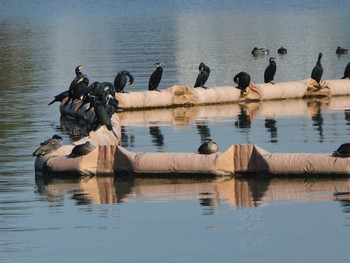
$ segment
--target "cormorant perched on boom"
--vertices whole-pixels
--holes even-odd
[[[322,53],[319,53],[317,62],[316,63],[316,64],[313,69],[311,74],[311,78],[315,80],[319,85],[322,77],[323,72],[323,68],[321,64]]]
[[[210,73],[210,68],[202,62],[199,65],[199,73],[196,80],[194,87],[201,87],[205,89],[207,88],[204,86],[209,77]]]
[[[101,101],[97,99],[96,98],[93,102],[94,109],[96,117],[95,118],[96,129],[100,126],[106,125],[104,126],[106,126],[108,130],[112,131],[112,124],[111,119],[105,107]]]
[[[65,91],[55,96],[53,100],[48,104],[48,106],[52,104],[57,101],[62,102],[62,100],[69,96],[70,91],[68,90]],[[70,85],[70,87],[76,83],[83,74],[81,71],[85,67],[82,65],[80,65],[75,68],[75,72],[76,76],[73,80]],[[68,104],[68,100],[69,101],[68,99],[65,104],[65,105]]]
[[[48,104],[48,106],[51,105],[56,102],[62,102],[65,98],[69,96],[69,90],[67,90],[63,92],[53,97],[55,98]]]
[[[269,64],[265,70],[264,75],[264,82],[266,83],[270,83],[275,84],[271,82],[274,80],[274,76],[276,72],[276,66],[275,57],[271,57],[269,60]]]
[[[123,70],[119,72],[118,73],[114,80],[114,86],[116,90],[117,93],[122,92],[120,93],[124,93],[124,89],[126,85],[130,85],[133,83],[134,79],[134,78],[129,71]]]
[[[344,71],[344,77],[343,75],[342,79],[346,79],[346,78],[350,79],[350,62],[349,62],[346,67]]]
[[[85,90],[86,90],[89,84],[89,80],[87,76],[80,71],[85,68],[83,65],[77,66],[75,70],[76,76],[71,83],[70,87],[69,88],[69,98],[65,103],[66,106],[69,102],[70,101],[72,101],[72,105],[74,100],[78,99],[85,94]]]
[[[155,63],[156,69],[151,75],[149,81],[149,85],[148,89],[151,91],[152,90],[160,91],[157,89],[161,80],[162,76],[162,74],[163,70],[162,65],[166,63],[165,62],[161,62],[163,61]]]
[[[246,88],[250,85],[250,81],[251,79],[249,74],[245,72],[241,71],[243,72],[241,72],[234,76],[233,80],[238,86],[237,88],[241,90],[241,97],[245,91],[246,93]]]

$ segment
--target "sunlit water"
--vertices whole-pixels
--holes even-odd
[[[47,107],[53,96],[66,89],[74,76],[74,67],[83,63],[90,81],[112,81],[119,70],[130,70],[136,81],[127,91],[145,90],[156,61],[167,60],[160,89],[176,84],[193,85],[198,72],[198,64],[203,60],[212,70],[207,86],[233,85],[232,77],[241,70],[249,72],[254,82],[262,82],[264,70],[268,63],[268,56],[255,58],[249,53],[254,46],[270,48],[271,55],[277,58],[276,82],[308,78],[319,52],[323,52],[324,79],[341,78],[350,55],[336,56],[336,46],[350,47],[350,1],[220,1],[37,1],[0,1],[0,164],[0,262],[228,262],[347,262],[349,235],[349,195],[338,193],[350,191],[350,181],[346,178],[327,179],[305,178],[169,178],[121,178],[117,176],[84,178],[57,178],[47,182],[35,177],[32,153],[40,142],[56,133],[63,136],[65,143],[69,143],[85,129],[59,116],[58,104]],[[329,99],[275,101],[271,102],[157,110],[119,114],[123,129],[122,143],[129,151],[176,151],[195,152],[202,141],[211,138],[224,150],[234,143],[252,143],[272,152],[331,152],[342,143],[347,141],[350,133],[349,96]],[[280,45],[288,48],[288,54],[282,56],[276,53]]]

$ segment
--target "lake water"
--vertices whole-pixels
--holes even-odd
[[[324,79],[341,78],[350,55],[335,55],[336,46],[350,47],[350,1],[216,1],[187,1],[183,0],[163,1],[67,1],[15,0],[0,2],[0,262],[270,262],[348,262],[350,194],[333,195],[337,193],[350,191],[350,180],[346,178],[270,178],[263,176],[248,178],[176,177],[164,175],[157,178],[130,178],[115,176],[81,178],[57,178],[47,181],[35,177],[33,152],[39,143],[57,133],[68,143],[84,132],[84,128],[60,117],[58,105],[46,106],[55,95],[68,88],[77,65],[83,64],[90,81],[112,81],[119,70],[130,70],[136,81],[127,91],[147,90],[148,79],[157,61],[166,60],[160,89],[176,85],[193,85],[198,72],[198,65],[202,60],[212,69],[207,86],[233,85],[232,78],[239,71],[248,71],[255,83],[263,82],[263,73],[268,63],[268,56],[254,58],[250,53],[254,46],[269,48],[277,63],[276,82],[309,78],[319,52],[323,53]],[[201,142],[212,137],[223,151],[234,143],[252,143],[272,152],[332,152],[342,143],[349,141],[350,127],[350,97],[306,100],[294,100],[132,112],[119,114],[123,128],[122,146],[131,151],[190,152],[196,151]],[[288,49],[287,55],[276,54],[281,45]]]

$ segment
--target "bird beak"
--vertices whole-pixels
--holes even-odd
[[[85,66],[81,65],[79,68],[80,70],[85,69]]]
[[[80,78],[77,83],[79,83],[84,80],[84,78]]]

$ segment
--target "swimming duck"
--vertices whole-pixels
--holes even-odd
[[[350,157],[350,143],[345,143],[341,145],[340,145],[338,149],[332,153],[332,156],[335,157]]]
[[[252,55],[254,56],[267,55],[269,53],[269,49],[264,48],[260,48],[254,47],[254,48],[251,52]]]
[[[319,85],[322,77],[323,72],[323,68],[321,64],[322,53],[319,53],[318,59],[315,66],[314,67],[311,74],[311,78],[315,80]]]
[[[148,89],[151,91],[152,90],[160,91],[157,89],[160,83],[162,76],[163,70],[162,65],[166,63],[165,61],[161,61],[156,63],[155,62],[156,69],[151,75],[149,81],[149,85]]]
[[[204,143],[198,148],[198,152],[201,154],[211,154],[216,153],[219,149],[217,144],[211,140],[207,140],[209,141]]]
[[[276,72],[276,66],[275,57],[271,57],[269,60],[269,64],[265,70],[264,75],[264,82],[266,83],[270,83],[275,84],[271,82],[274,80],[274,76]]]
[[[347,54],[348,53],[348,49],[344,48],[341,48],[339,45],[336,50],[336,54],[340,55],[341,54]]]
[[[86,155],[94,150],[96,147],[93,145],[88,141],[85,142],[85,143],[77,145],[73,148],[69,156],[73,158]]]
[[[278,53],[281,54],[287,54],[287,49],[283,47],[281,47],[278,49]]]
[[[62,137],[58,135],[53,135],[52,138],[48,139],[41,143],[40,142],[40,147],[37,148],[32,154],[33,157],[38,156],[42,156],[50,153],[55,151],[60,148],[63,144],[62,141]]]
[[[207,88],[204,86],[209,77],[210,73],[210,68],[202,62],[201,62],[199,66],[199,73],[196,80],[194,87],[201,87],[205,89]]]

